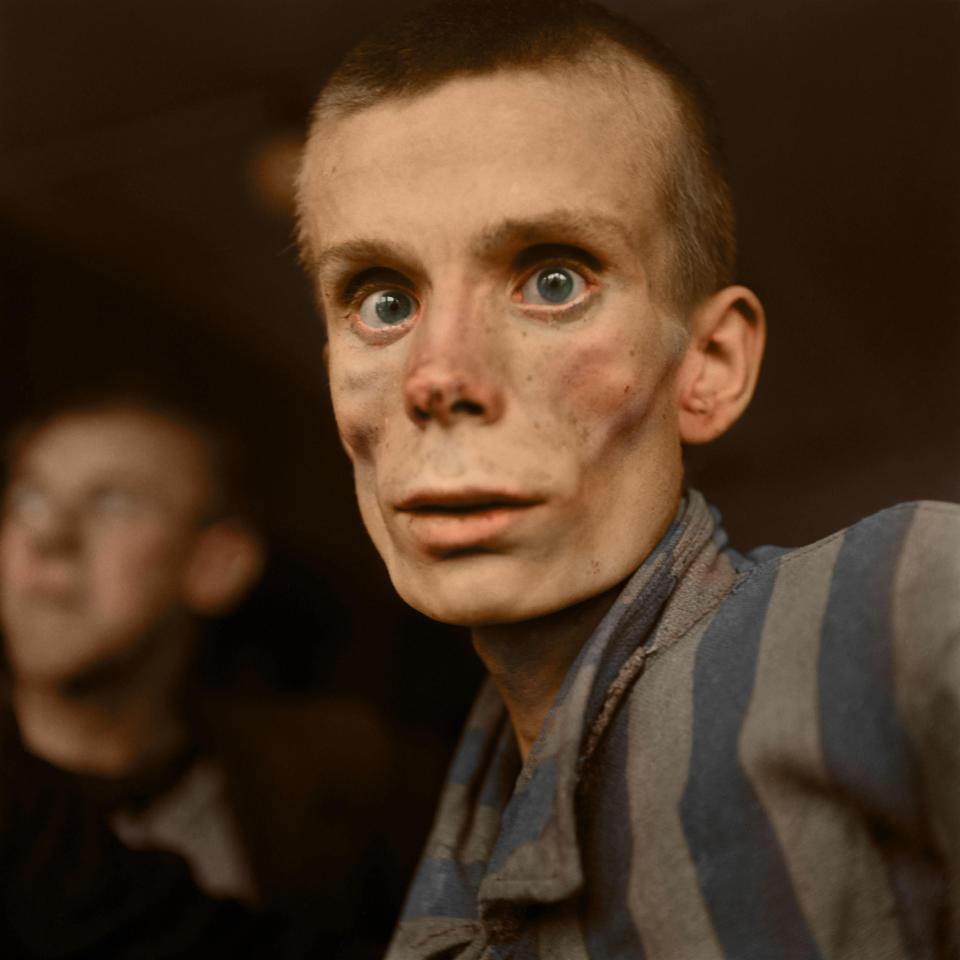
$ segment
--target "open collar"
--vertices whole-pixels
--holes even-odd
[[[557,902],[578,893],[583,882],[575,809],[576,791],[599,739],[603,736],[621,700],[640,674],[647,657],[680,637],[727,594],[735,576],[732,562],[721,553],[726,541],[715,514],[697,491],[691,491],[683,502],[673,523],[629,581],[574,661],[517,778],[514,792],[503,812],[500,830],[478,890],[481,916],[498,914],[497,904],[504,901],[546,903]]]
[[[432,832],[406,902],[398,933],[388,957],[433,955],[437,949],[507,935],[517,925],[527,905],[559,902],[576,895],[584,886],[575,810],[577,787],[620,702],[641,673],[646,658],[680,638],[728,593],[737,573],[716,515],[697,491],[688,492],[667,532],[633,575],[574,661],[546,718],[540,734],[522,766],[506,710],[490,678],[486,680],[471,711],[449,773]]]

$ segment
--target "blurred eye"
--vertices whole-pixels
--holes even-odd
[[[7,503],[7,511],[9,515],[29,524],[42,523],[51,510],[49,499],[38,487],[18,487],[11,491]]]
[[[523,302],[535,305],[562,305],[578,299],[586,289],[586,280],[578,272],[568,267],[550,266],[534,271],[521,287],[521,297]]]
[[[401,325],[416,315],[418,303],[410,294],[398,289],[382,289],[371,294],[364,298],[359,307],[358,314],[362,322],[367,326],[374,329],[387,329]]]
[[[94,499],[94,506],[98,512],[118,516],[125,516],[133,513],[137,505],[136,498],[129,492],[119,489],[106,489],[97,493]]]

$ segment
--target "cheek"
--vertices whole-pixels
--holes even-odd
[[[180,594],[187,558],[186,548],[159,530],[134,536],[126,535],[98,542],[94,547],[89,582],[100,598],[103,613],[117,619],[150,615],[177,601]]]
[[[636,343],[597,342],[578,345],[560,360],[541,381],[551,385],[551,394],[548,401],[561,420],[560,427],[594,456],[612,441],[625,435],[634,435],[642,427],[654,408],[665,373],[661,358],[652,355],[644,360],[642,347]]]
[[[350,459],[355,463],[372,459],[380,440],[381,431],[383,399],[386,392],[385,379],[377,370],[331,373],[331,391],[334,413],[341,442]]]
[[[0,581],[18,581],[22,576],[23,561],[26,555],[25,546],[23,537],[19,537],[13,532],[9,530],[0,535]]]
[[[74,580],[70,569],[72,564],[52,561],[39,556],[32,534],[21,529],[13,528],[0,537],[0,593],[12,598],[34,594],[38,587],[46,589],[66,588]]]

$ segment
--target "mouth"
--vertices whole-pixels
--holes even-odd
[[[414,542],[427,553],[445,556],[470,552],[485,552],[493,549],[516,524],[534,508],[542,504],[540,499],[499,492],[473,490],[453,492],[423,492],[407,497],[396,505],[395,510],[406,518],[407,528]]]
[[[540,500],[499,493],[479,492],[466,492],[444,493],[433,492],[413,495],[396,505],[397,512],[418,514],[467,515],[502,509],[521,509],[537,505]]]

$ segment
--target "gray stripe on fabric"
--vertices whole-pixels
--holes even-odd
[[[449,784],[442,792],[435,817],[434,824],[425,846],[423,856],[432,859],[456,859],[459,853],[465,857],[470,850],[470,859],[482,860],[488,857],[494,841],[500,830],[500,815],[492,808],[484,807],[474,812],[472,795],[468,787],[458,784]]]
[[[573,902],[555,907],[545,914],[539,926],[539,952],[541,960],[591,960],[584,941],[577,905]]]
[[[770,563],[754,571],[719,611],[699,644],[694,671],[694,714],[689,777],[680,806],[685,833],[697,868],[701,888],[719,940],[727,956],[741,960],[767,960],[780,957],[802,960],[822,957],[800,909],[777,837],[766,813],[738,762],[738,743],[741,728],[750,700],[763,623],[777,568]]]
[[[740,734],[740,760],[777,833],[800,905],[821,949],[829,957],[865,956],[875,960],[891,960],[902,955],[902,945],[883,863],[855,811],[833,799],[821,749],[818,706],[818,665],[821,629],[831,585],[833,567],[844,539],[838,535],[782,559],[766,616],[751,702]]]
[[[916,844],[924,831],[925,812],[922,805],[916,756],[897,715],[894,693],[892,590],[902,546],[913,520],[914,508],[905,505],[864,520],[849,530],[837,560],[824,625],[819,672],[821,728],[825,760],[832,777],[862,811],[885,860],[908,955],[918,960],[937,956],[934,915],[939,913],[936,867]]]
[[[945,857],[950,886],[954,948],[960,955],[960,766],[960,546],[960,507],[952,504],[924,503],[917,506],[913,524],[904,543],[894,591],[894,655],[897,704],[922,764],[929,805],[931,831]]]
[[[701,895],[695,864],[691,859],[678,809],[686,780],[692,735],[693,669],[697,646],[708,624],[706,620],[682,641],[653,655],[629,702],[629,725],[628,778],[630,786],[629,816],[633,826],[632,863],[628,880],[628,897],[648,960],[674,960],[688,957],[700,960],[720,960],[723,955]]]

